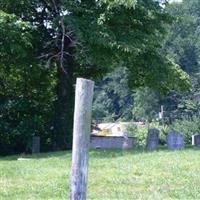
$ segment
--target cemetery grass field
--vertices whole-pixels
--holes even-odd
[[[173,199],[200,199],[200,149],[194,149],[188,148],[182,151],[170,151],[162,149],[158,151],[150,152],[139,150],[132,150],[123,152],[119,150],[98,150],[90,151],[88,194],[88,199],[92,200],[111,200],[146,199],[159,200],[164,199],[168,200]],[[69,175],[71,162],[71,152],[58,152],[56,153],[45,153],[34,156],[27,155],[23,155],[4,157],[0,157],[0,200],[66,200],[68,196]],[[30,160],[17,160],[19,157],[30,158]]]

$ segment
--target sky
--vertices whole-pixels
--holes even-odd
[[[182,2],[182,0],[169,0],[170,3],[175,2]]]

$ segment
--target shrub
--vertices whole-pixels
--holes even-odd
[[[167,125],[162,125],[158,122],[154,122],[150,123],[149,127],[152,128],[156,128],[160,131],[159,136],[159,143],[163,145],[166,143],[166,136],[169,130],[169,126]]]
[[[192,135],[200,132],[200,117],[198,116],[194,116],[190,117],[186,117],[182,119],[177,120],[169,127],[172,129],[179,131],[183,136],[186,143],[187,144],[191,144],[191,137]]]
[[[169,127],[167,126],[163,126],[161,125],[157,122],[151,122],[153,123],[143,125],[129,124],[125,127],[126,131],[127,131],[129,136],[137,137],[137,142],[139,146],[145,146],[146,144],[146,140],[148,132],[148,128],[157,128],[160,132],[160,137],[159,135],[160,140],[160,144],[165,144],[166,137],[167,131],[168,133]]]
[[[137,139],[137,144],[140,146],[144,146],[146,142],[146,139],[148,131],[148,127],[145,125],[139,125],[133,124],[129,124],[128,126],[127,124],[125,128],[128,133],[129,136],[136,137]]]

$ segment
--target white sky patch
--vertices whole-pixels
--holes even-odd
[[[173,2],[180,3],[182,2],[182,0],[169,0],[169,3],[175,3]]]

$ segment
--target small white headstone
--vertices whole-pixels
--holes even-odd
[[[196,145],[195,144],[195,140],[194,142],[195,136],[196,135],[192,135],[192,146]]]
[[[198,147],[200,147],[200,134],[194,134],[196,135],[192,135],[192,145]]]

